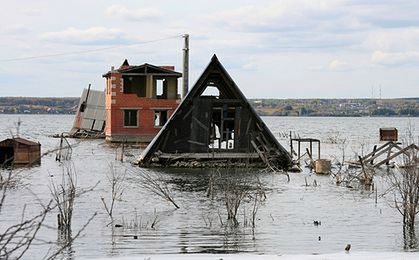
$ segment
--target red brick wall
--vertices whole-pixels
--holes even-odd
[[[105,133],[107,136],[118,135],[156,135],[162,127],[154,127],[154,108],[168,108],[168,116],[172,115],[178,104],[178,100],[167,100],[157,99],[141,98],[134,94],[125,94],[121,92],[122,88],[121,83],[121,74],[118,72],[111,72],[109,77],[107,79],[111,84],[107,83],[105,103],[106,107],[106,124]],[[138,116],[138,127],[124,127],[123,125],[124,115],[123,108],[130,109],[139,109]],[[112,92],[116,93],[112,97]],[[114,99],[115,104],[111,104]]]

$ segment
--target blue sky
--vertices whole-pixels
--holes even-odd
[[[239,0],[161,1],[126,1],[88,0],[58,1],[18,0],[3,3],[0,27],[0,96],[79,96],[83,88],[91,82],[94,89],[103,89],[105,82],[101,76],[113,66],[119,66],[126,57],[133,64],[174,65],[181,72],[183,34],[190,34],[190,84],[192,86],[215,52],[246,96],[250,98],[346,98],[379,97],[380,91],[383,98],[419,96],[419,1],[408,0],[391,1],[291,0],[259,1]],[[22,58],[76,52],[82,53],[31,59]],[[92,52],[84,51],[103,49]]]

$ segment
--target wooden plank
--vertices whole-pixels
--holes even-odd
[[[374,167],[378,167],[387,162],[388,162],[398,156],[404,153],[406,154],[408,149],[415,149],[419,151],[419,147],[414,144],[412,144],[404,148],[398,152],[374,165]]]
[[[187,140],[188,143],[194,144],[202,146],[206,146],[207,144],[199,142],[192,140]]]
[[[372,158],[375,154],[376,149],[377,151],[377,145],[374,145],[373,150]],[[370,164],[373,165],[373,160],[372,161],[371,159]],[[360,158],[360,162],[362,163],[362,158]]]
[[[264,144],[260,136],[258,136],[260,135],[256,136],[257,141],[258,141],[264,150],[265,152],[269,152],[269,148]]]
[[[393,143],[392,142],[388,142],[386,143],[375,150],[374,150],[368,154],[363,157],[362,158],[363,161],[367,159],[368,157],[372,156],[377,152],[378,152],[383,149],[385,149],[383,148],[389,145]]]
[[[211,158],[218,159],[248,159],[246,158],[256,159],[260,157],[258,154],[254,153],[232,153],[224,152],[226,153],[219,152],[216,152],[212,153],[178,153],[174,154],[168,153],[163,153],[159,155],[159,158],[166,159],[198,159],[213,159]]]
[[[194,109],[193,110],[193,106],[183,117],[182,120],[185,120],[191,113]]]
[[[196,122],[200,127],[206,131],[209,131],[209,128],[195,117],[192,117],[192,120]]]
[[[252,139],[251,142],[251,143],[254,148],[257,152],[260,158],[261,158],[264,163],[268,164],[268,161],[264,154],[262,153],[256,144]]]
[[[164,140],[162,144],[162,149],[165,150],[166,149],[166,145],[169,137],[170,135],[170,130],[168,130],[165,137],[164,136]]]
[[[380,149],[382,150],[378,152],[377,153],[378,149],[374,152],[376,152],[374,156],[370,157],[369,159],[365,159],[363,160],[364,164],[366,164],[371,161],[375,159],[381,155],[387,152],[393,148],[393,146],[389,146],[389,147],[384,148],[386,149]]]
[[[320,143],[320,140],[319,139],[307,138],[291,138],[291,141],[306,142],[315,142]],[[291,131],[290,134],[291,136]]]

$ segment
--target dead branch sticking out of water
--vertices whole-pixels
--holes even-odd
[[[20,259],[27,251],[36,237],[47,215],[51,211],[51,207],[52,201],[45,205],[40,205],[44,208],[41,212],[36,215],[26,219],[24,217],[24,209],[22,213],[22,218],[20,222],[16,224],[10,226],[5,229],[0,236],[0,259],[7,259],[12,256],[17,259]]]
[[[64,241],[54,253],[47,258],[46,257],[48,254],[43,258],[49,260],[50,260],[54,259],[64,251],[69,248],[70,248],[73,243],[81,234],[95,217],[96,217],[97,213],[96,211],[87,221],[79,230],[74,236],[66,237],[64,237]]]
[[[69,239],[71,236],[71,228],[74,205],[75,199],[85,193],[92,191],[98,184],[98,183],[91,187],[86,189],[81,189],[77,190],[77,173],[73,165],[70,164],[65,167],[64,166],[62,175],[61,184],[57,185],[52,180],[50,187],[51,194],[57,208],[58,208],[58,212],[57,219],[58,229],[62,231],[63,235],[67,236]]]
[[[418,165],[419,159],[419,155],[417,149],[413,149],[403,155],[403,161],[404,167],[393,173],[388,175],[390,186],[393,192],[395,209],[403,216],[403,224],[404,228],[408,228],[410,230],[414,230],[416,216],[419,212],[419,169]],[[410,127],[407,131],[407,143],[414,143],[413,131]]]
[[[258,178],[257,188],[253,193],[251,197],[252,200],[253,198],[253,205],[251,215],[251,217],[252,233],[254,237],[254,231],[256,226],[257,214],[259,209],[262,204],[266,199],[266,195],[264,186],[263,185]]]
[[[259,179],[256,180],[256,183],[252,183],[252,181],[241,178],[237,176],[229,176],[222,179],[220,183],[220,186],[225,204],[227,213],[227,220],[231,222],[236,227],[239,223],[237,219],[237,213],[240,206],[244,203],[246,199],[249,199],[248,203],[253,201],[251,214],[250,218],[250,222],[254,230],[256,225],[257,213],[260,207],[262,202],[266,199],[265,189]],[[243,225],[247,224],[246,216]]]
[[[135,208],[135,213],[134,218],[128,221],[123,216],[122,219],[122,223],[120,224],[116,224],[115,227],[120,227],[126,229],[140,230],[147,229],[156,229],[160,221],[159,216],[155,209],[153,215],[143,220],[143,216],[139,216]]]
[[[115,202],[121,200],[122,195],[124,190],[124,183],[126,175],[126,171],[118,173],[116,168],[111,164],[109,166],[110,170],[107,174],[107,178],[111,186],[111,200],[109,206],[106,204],[105,199],[104,197],[101,197],[101,200],[107,213],[111,220],[111,225],[114,221],[113,215],[113,211],[115,204]]]
[[[175,206],[176,210],[180,208],[175,201],[166,182],[161,175],[161,174],[156,173],[155,176],[154,176],[149,173],[145,171],[143,171],[139,176],[139,185],[146,190],[171,203]]]
[[[71,237],[71,224],[73,213],[74,202],[76,195],[76,188],[77,176],[75,170],[71,167],[67,167],[65,171],[62,175],[61,184],[57,185],[53,182],[51,182],[51,194],[58,208],[59,214],[58,212],[57,218],[58,228]]]
[[[222,185],[223,197],[225,204],[227,212],[227,219],[231,221],[234,225],[238,225],[237,214],[238,209],[246,196],[247,196],[249,191],[248,186],[246,182],[237,178],[225,178]]]
[[[2,228],[0,236],[0,259],[5,259],[12,258],[19,259],[23,257],[34,241],[47,215],[52,209],[51,205],[53,201],[49,201],[47,204],[43,204],[39,199],[42,210],[37,214],[29,217],[25,216],[26,205],[23,207],[21,219],[15,224]],[[18,182],[16,173],[13,170],[13,166],[6,171],[0,171],[0,188],[1,192],[0,203],[0,217],[3,212],[4,203],[10,189],[11,188],[16,186]]]

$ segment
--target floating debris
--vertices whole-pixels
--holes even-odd
[[[73,126],[68,135],[73,138],[87,138],[89,139],[104,138],[105,120],[105,91],[90,90],[90,83],[88,89],[84,89],[83,91],[75,118]]]

